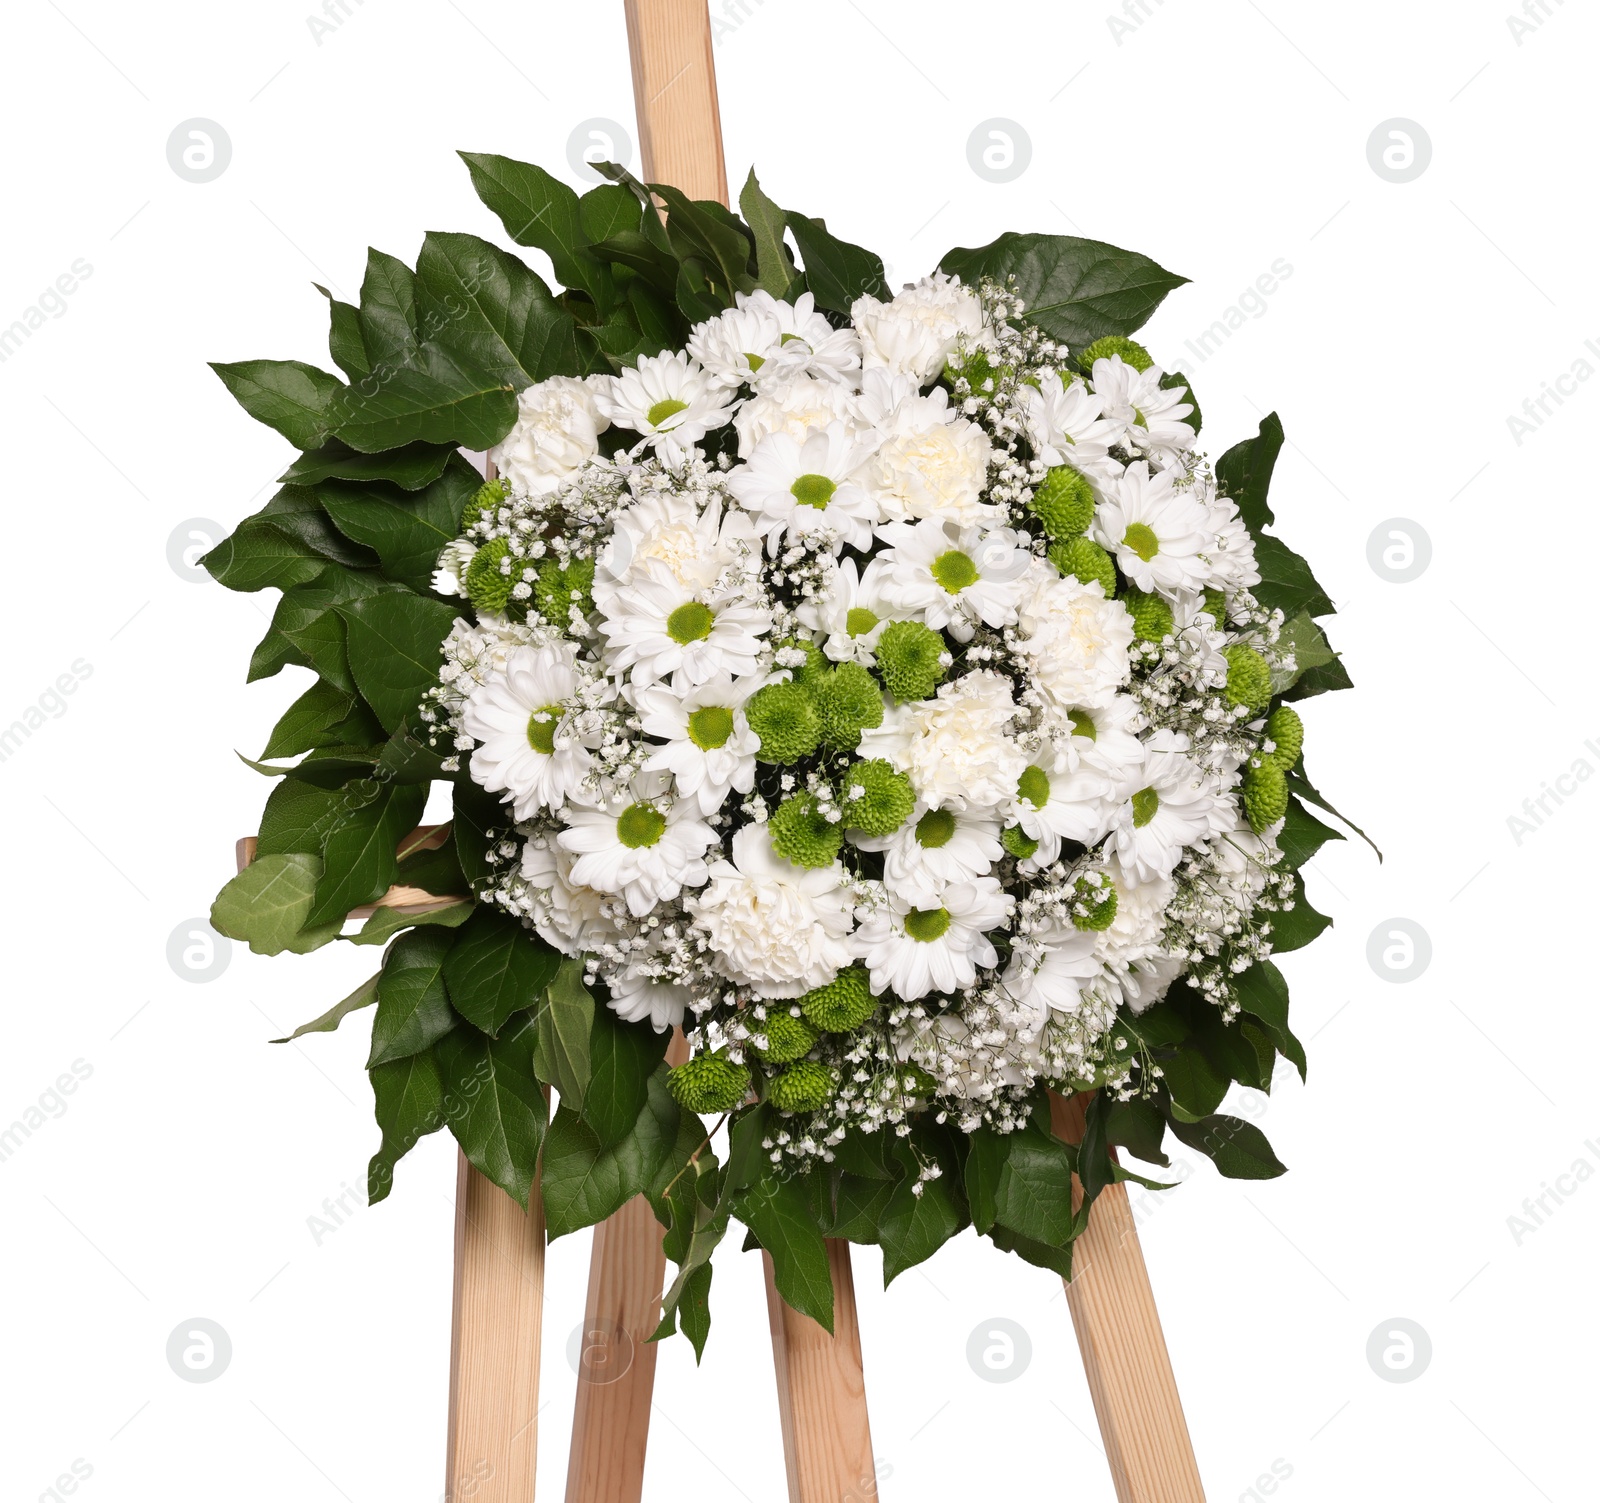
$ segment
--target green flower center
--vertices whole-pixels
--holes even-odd
[[[802,339],[801,335],[791,332],[785,332],[780,337],[780,346],[786,346],[789,342]]]
[[[932,562],[931,571],[933,577],[948,593],[955,594],[977,582],[979,574],[970,556],[958,549],[945,552]]]
[[[1127,526],[1122,543],[1147,563],[1159,552],[1159,540],[1154,532],[1148,525],[1136,522]]]
[[[715,618],[714,613],[704,604],[697,602],[689,602],[673,610],[667,619],[666,628],[669,637],[678,645],[686,645],[706,639],[711,633]]]
[[[917,941],[927,943],[939,939],[949,929],[951,918],[947,909],[940,907],[931,909],[912,910],[905,915],[904,926],[907,935]]]
[[[848,609],[846,620],[846,632],[851,637],[863,636],[873,630],[878,624],[880,618],[868,608],[858,606]]]
[[[821,510],[826,508],[837,489],[835,482],[825,475],[809,473],[798,477],[791,486],[791,493],[799,504]]]
[[[1150,823],[1160,807],[1159,796],[1154,788],[1147,787],[1133,794],[1131,801],[1133,813],[1133,824],[1137,827],[1142,827]]]
[[[646,421],[652,429],[658,428],[669,419],[687,408],[688,404],[675,398],[667,398],[653,404],[646,414]]]
[[[688,717],[687,728],[689,738],[699,749],[708,750],[721,748],[731,736],[734,724],[732,711],[726,707],[708,706],[692,712]]]
[[[954,836],[957,826],[955,816],[947,810],[933,809],[922,816],[915,828],[916,838],[924,848],[937,849],[946,845]]]
[[[632,849],[652,846],[658,842],[666,827],[666,818],[650,805],[642,802],[633,804],[621,814],[617,822],[618,838],[625,847]]]
[[[545,755],[552,755],[554,751],[554,739],[556,728],[563,714],[562,706],[558,704],[549,704],[534,712],[530,717],[527,728],[527,741],[535,751]]]
[[[1093,741],[1097,739],[1097,728],[1093,718],[1085,711],[1070,711],[1069,718],[1074,735],[1081,736]]]
[[[759,371],[765,362],[765,358],[751,352],[745,351],[744,354],[750,369],[754,373]]]
[[[1018,796],[1036,808],[1041,808],[1048,802],[1050,795],[1050,785],[1048,777],[1042,768],[1036,765],[1029,765],[1020,776],[1018,784]]]
[[[1134,425],[1148,430],[1148,424],[1143,412],[1135,408],[1134,411]]]

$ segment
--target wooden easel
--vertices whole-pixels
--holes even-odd
[[[454,1503],[534,1503],[545,1227],[537,1194],[527,1213],[462,1158],[459,1162],[446,1498]],[[1101,1192],[1075,1254],[1076,1273],[1066,1291],[1119,1503],[1204,1503],[1204,1496],[1125,1189],[1116,1184]],[[641,1503],[656,1354],[648,1339],[658,1323],[665,1278],[663,1230],[641,1196],[595,1229],[584,1330],[613,1334],[632,1360],[615,1381],[579,1381],[571,1440],[566,1503]],[[779,1298],[765,1253],[767,1293],[790,1503],[832,1503],[875,1496],[876,1486],[849,1244],[831,1240],[828,1247],[834,1287],[835,1332],[832,1336]],[[707,0],[625,0],[644,180],[674,184],[692,198],[728,201]],[[1053,1099],[1054,1130],[1069,1142],[1082,1138],[1084,1098]],[[426,895],[397,888],[381,902],[406,907]],[[241,842],[240,865],[253,853],[253,842]],[[684,1058],[679,1034],[669,1060]]]

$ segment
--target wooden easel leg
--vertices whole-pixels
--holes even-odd
[[[1100,1192],[1074,1254],[1074,1277],[1065,1288],[1119,1503],[1206,1503],[1203,1490],[1125,1186],[1117,1183]],[[1052,1120],[1056,1134],[1071,1143],[1082,1139],[1085,1097],[1062,1098],[1052,1096]]]
[[[545,1245],[544,1217],[536,1183],[528,1213],[461,1156],[459,1162],[455,1250],[455,1274],[446,1489],[446,1503],[532,1503],[535,1490],[538,1398]]]
[[[827,1247],[834,1292],[834,1334],[786,1304],[776,1290],[770,1255],[763,1254],[790,1503],[867,1503],[877,1497],[876,1473],[866,1404],[858,1317],[855,1303],[848,1242],[830,1238]]]

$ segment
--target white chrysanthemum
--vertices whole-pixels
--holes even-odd
[[[663,562],[651,562],[609,599],[598,628],[606,640],[607,663],[611,672],[629,675],[638,688],[673,675],[690,688],[721,674],[738,676],[755,672],[763,638],[771,629],[772,612],[747,600],[736,591],[686,591]]]
[[[539,647],[520,647],[509,655],[503,669],[491,675],[468,695],[462,718],[462,728],[480,744],[471,756],[471,777],[487,791],[504,794],[516,819],[527,819],[540,809],[558,809],[566,799],[588,800],[582,785],[595,764],[591,749],[598,744],[598,734],[566,723],[567,709],[581,685],[570,644]]]
[[[957,277],[937,273],[901,291],[886,303],[869,294],[857,298],[851,308],[852,321],[861,338],[863,369],[883,367],[927,383],[936,377],[963,335],[970,347],[980,343],[986,330],[980,301]]]
[[[885,599],[881,587],[884,577],[883,565],[873,559],[859,575],[856,560],[847,557],[839,565],[827,590],[803,602],[797,611],[801,622],[821,639],[822,652],[833,662],[854,661],[870,666],[875,662],[876,647],[886,625],[898,617],[899,608]]]
[[[915,523],[887,523],[876,533],[890,548],[882,555],[885,572],[882,588],[886,597],[908,612],[918,613],[931,628],[948,630],[957,641],[971,641],[978,621],[995,628],[1015,624],[1022,579],[1031,565],[1024,536],[1007,528],[985,532],[976,527],[956,529],[933,518]]]
[[[861,445],[836,421],[824,429],[810,431],[802,441],[782,432],[770,434],[757,445],[746,462],[727,475],[729,489],[741,504],[754,515],[756,530],[766,535],[768,555],[775,557],[785,537],[830,528],[838,537],[834,552],[846,544],[864,552],[871,547],[873,525],[879,518],[877,505],[857,479],[863,456]]]
[[[618,593],[652,564],[662,564],[678,584],[690,593],[713,588],[728,568],[742,564],[751,568],[759,559],[759,544],[748,513],[733,505],[724,509],[719,497],[701,510],[688,494],[656,491],[614,515],[611,537],[598,553],[593,591],[597,605],[605,611]]]
[[[754,396],[742,404],[734,418],[740,458],[748,458],[762,439],[773,433],[784,432],[796,439],[803,439],[811,429],[825,428],[832,422],[843,422],[852,433],[856,431],[854,394],[845,383],[802,376],[764,382]]]
[[[1059,575],[1053,565],[1035,559],[1021,582],[1017,621],[1017,650],[1028,664],[1031,679],[1059,712],[1108,702],[1129,679],[1129,652],[1134,635],[1131,615],[1120,601],[1106,599],[1100,581],[1085,583],[1075,577]]]
[[[735,305],[715,317],[694,326],[686,342],[687,351],[718,383],[731,388],[753,382],[780,347],[782,331],[771,307],[773,301],[769,294],[749,295],[736,292]]]
[[[717,813],[730,791],[748,794],[753,786],[756,753],[761,741],[745,720],[744,705],[750,694],[764,682],[759,675],[737,681],[721,674],[685,694],[658,684],[639,691],[636,696],[642,731],[667,743],[652,750],[643,770],[671,772],[680,796],[696,801],[703,816]]]
[[[600,412],[614,424],[643,433],[642,447],[649,444],[666,465],[680,465],[693,452],[693,448],[707,433],[728,423],[733,393],[681,350],[641,358],[635,366],[610,379],[597,398]]]
[[[1065,766],[1030,764],[1020,774],[1009,813],[1026,835],[1040,844],[1025,866],[1027,871],[1043,870],[1058,859],[1063,839],[1094,845],[1106,834],[1111,820],[1114,786],[1103,773],[1083,762],[1071,771]]]
[[[1143,713],[1132,696],[1118,695],[1102,706],[1086,706],[1071,712],[1069,750],[1080,762],[1100,772],[1119,788],[1142,767],[1146,753],[1137,733],[1144,725]]]
[[[1092,381],[1104,415],[1116,430],[1116,442],[1133,452],[1147,455],[1168,464],[1195,445],[1196,432],[1184,419],[1194,412],[1185,385],[1168,389],[1160,385],[1165,372],[1154,364],[1141,372],[1115,355],[1094,361]]]
[[[552,492],[599,452],[598,437],[611,425],[601,406],[601,394],[609,379],[604,377],[576,378],[555,376],[523,390],[517,397],[518,418],[506,437],[487,453],[497,472],[515,493],[538,496]]]
[[[1001,981],[1008,995],[1028,1013],[1028,1032],[1037,1033],[1051,1013],[1076,1016],[1082,1008],[1084,986],[1101,972],[1102,966],[1095,953],[1095,933],[1077,929],[1068,919],[1050,923],[1014,940],[1011,958]]]
[[[634,917],[645,917],[657,903],[673,900],[685,889],[704,885],[708,875],[704,852],[717,841],[716,832],[699,817],[696,805],[684,799],[661,808],[655,779],[641,778],[632,793],[592,809],[568,807],[561,812],[568,827],[557,836],[559,845],[576,856],[571,873],[572,882],[622,896]]]
[[[1029,438],[1039,459],[1051,466],[1069,464],[1086,473],[1100,475],[1116,467],[1115,461],[1108,460],[1108,448],[1120,438],[1117,425],[1103,417],[1101,399],[1078,378],[1066,372],[1058,379],[1044,379],[1039,387],[1025,386],[1021,392]]]
[[[1261,578],[1256,560],[1254,540],[1244,522],[1235,501],[1218,493],[1211,476],[1197,475],[1191,486],[1192,493],[1205,510],[1208,541],[1203,554],[1211,569],[1204,585],[1230,593],[1259,584]]]
[[[855,938],[855,950],[868,966],[872,991],[890,991],[909,1002],[934,992],[954,992],[975,982],[977,967],[994,967],[999,957],[985,933],[1007,922],[1015,900],[1001,889],[998,879],[987,876],[951,884],[935,895],[907,894],[887,890],[885,903],[868,912]]]
[[[610,974],[607,979],[610,995],[607,1003],[623,1020],[632,1023],[649,1022],[656,1033],[663,1033],[682,1024],[687,1007],[693,996],[689,988],[653,976],[648,962],[634,962],[624,972]]]
[[[854,919],[847,878],[839,864],[813,869],[800,868],[775,854],[765,825],[746,825],[733,836],[731,858],[711,867],[711,880],[702,892],[686,900],[695,928],[707,937],[713,966],[725,977],[765,998],[793,998],[828,982],[853,959],[849,937]]]
[[[910,377],[896,377],[881,369],[867,372],[858,407],[863,423],[868,424],[877,445],[862,470],[862,480],[877,503],[884,520],[935,518],[966,526],[1004,521],[1005,508],[982,501],[992,454],[991,442],[982,428],[953,411],[942,387],[924,396]]]
[[[1204,553],[1213,540],[1207,529],[1207,512],[1189,488],[1176,488],[1172,470],[1151,471],[1143,460],[1130,464],[1122,475],[1102,482],[1103,497],[1096,509],[1090,533],[1111,553],[1124,574],[1141,590],[1172,596],[1179,591],[1203,589],[1210,572]]]
[[[930,807],[993,811],[1009,804],[1028,759],[1008,733],[1011,720],[1018,714],[1009,678],[981,669],[940,687],[935,697],[887,709],[882,726],[862,732],[861,757],[885,759],[908,776],[919,799]]]
[[[968,810],[931,808],[919,803],[906,823],[888,837],[868,837],[853,833],[850,839],[861,849],[884,853],[884,882],[888,889],[926,896],[937,892],[947,885],[987,875],[1004,854],[999,838],[999,821]]]
[[[1107,875],[1117,891],[1117,912],[1109,927],[1095,935],[1094,954],[1112,988],[1114,1001],[1126,1001],[1137,1015],[1159,999],[1182,966],[1181,960],[1167,954],[1162,947],[1167,911],[1177,888],[1170,875],[1142,881],[1113,858],[1107,864]]]
[[[619,928],[607,909],[613,899],[593,888],[573,882],[571,874],[576,857],[545,835],[530,836],[521,853],[520,872],[529,885],[530,912],[537,934],[564,955],[574,957],[618,938]]]
[[[465,537],[453,539],[441,550],[431,582],[432,588],[436,593],[447,596],[465,596],[464,581],[467,569],[479,546]]]
[[[1113,811],[1111,821],[1111,847],[1126,870],[1142,882],[1170,875],[1186,848],[1211,834],[1211,818],[1218,801],[1212,781],[1195,762],[1181,751],[1151,749],[1142,768],[1127,784]]]

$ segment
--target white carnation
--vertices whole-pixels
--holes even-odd
[[[1023,581],[1017,623],[1017,651],[1027,660],[1034,681],[1057,712],[1108,704],[1130,675],[1129,651],[1134,636],[1132,618],[1120,600],[1106,600],[1100,582],[1085,583],[1072,576],[1060,576],[1052,565],[1036,560]]]
[[[886,303],[868,294],[856,299],[850,313],[861,340],[863,368],[869,370],[880,367],[915,377],[922,384],[937,376],[963,335],[970,345],[978,342],[985,332],[982,308],[978,298],[955,277],[939,272],[905,289]]]
[[[887,710],[881,727],[862,733],[861,757],[882,757],[908,776],[919,799],[929,807],[994,810],[1011,802],[1028,759],[1007,731],[1017,712],[1008,678],[984,669],[942,686],[934,697]]]
[[[497,472],[516,493],[548,495],[598,453],[598,436],[611,425],[597,402],[597,382],[606,378],[577,379],[557,375],[524,390],[517,396],[518,417],[503,441],[488,451]]]

